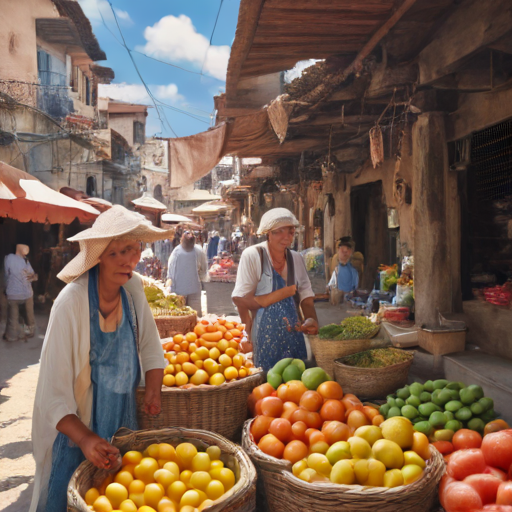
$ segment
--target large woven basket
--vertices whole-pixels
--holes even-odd
[[[222,497],[221,501],[207,508],[208,512],[254,512],[256,508],[256,471],[248,456],[240,447],[218,435],[210,432],[177,428],[159,430],[133,431],[123,428],[115,434],[112,442],[123,454],[131,450],[142,451],[154,443],[168,443],[174,446],[185,441],[193,444],[199,449],[203,450],[212,445],[219,446],[222,452],[221,459],[226,467],[232,469],[235,474],[236,482],[232,489]],[[91,512],[83,498],[87,490],[92,487],[101,485],[108,474],[105,470],[96,468],[93,464],[86,460],[77,469],[70,480],[67,493],[68,499],[68,511],[77,512]]]
[[[343,389],[344,393],[350,393],[354,394],[361,399],[373,399],[384,398],[388,395],[393,393],[399,388],[403,387],[407,383],[408,373],[414,357],[414,352],[404,352],[410,357],[406,361],[385,367],[381,368],[362,368],[351,366],[344,364],[345,357],[334,361],[334,379],[340,384]],[[389,349],[400,351],[400,349]]]
[[[189,314],[191,315],[179,316],[160,316],[154,317],[159,333],[161,339],[167,338],[179,334],[185,334],[189,332],[192,332],[197,323],[197,314]]]
[[[139,429],[156,429],[170,427],[181,427],[207,430],[221,435],[235,441],[239,441],[244,423],[248,417],[247,404],[247,399],[254,388],[264,381],[261,371],[242,379],[217,386],[204,385],[186,389],[176,388],[162,388],[162,412],[156,416],[150,416],[145,413],[143,405],[145,388],[137,388],[137,408]]]
[[[334,360],[344,356],[367,350],[371,348],[377,348],[387,344],[386,340],[372,340],[371,338],[375,337],[381,328],[377,325],[375,330],[370,337],[366,339],[346,340],[335,340],[321,339],[317,336],[308,336],[312,351],[315,357],[317,366],[321,367],[331,376],[333,376],[334,366]]]
[[[287,461],[279,460],[265,454],[258,449],[250,433],[250,426],[253,420],[248,420],[244,426],[242,446],[256,467],[258,474],[258,512],[330,512],[334,510],[341,510],[345,512],[430,512],[437,500],[438,484],[445,470],[445,466],[443,458],[436,448],[431,447],[432,455],[421,478],[415,483],[390,489],[381,487],[365,487],[357,485],[342,485],[327,483],[307,483],[295,477],[291,472],[291,464]],[[264,488],[266,503],[260,500],[262,487]]]

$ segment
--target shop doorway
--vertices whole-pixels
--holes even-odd
[[[360,288],[372,290],[380,264],[390,264],[395,263],[389,261],[389,238],[387,220],[387,207],[383,200],[383,194],[382,181],[378,181],[351,188],[351,214],[352,236],[355,242],[355,251],[361,252],[364,257],[364,271]]]

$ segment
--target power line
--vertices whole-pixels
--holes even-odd
[[[217,24],[224,0],[220,0],[220,3],[215,22],[209,42],[201,68],[201,74],[202,76],[203,72],[204,65],[206,61],[208,52],[211,45]]]

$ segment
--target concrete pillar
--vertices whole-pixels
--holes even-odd
[[[452,312],[454,299],[461,291],[452,289],[460,279],[460,244],[460,216],[455,201],[457,197],[448,168],[447,143],[445,133],[445,115],[439,112],[429,112],[419,116],[413,128],[413,190],[414,246],[415,270],[414,274],[416,310],[416,323],[431,328],[438,325],[438,312]]]

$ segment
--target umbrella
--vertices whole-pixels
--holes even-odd
[[[59,192],[77,201],[85,203],[91,205],[102,213],[112,207],[112,203],[106,200],[99,198],[90,196],[81,191],[68,187],[61,187]]]
[[[91,206],[68,197],[50,188],[33,176],[0,161],[0,216],[12,218],[21,222],[58,223],[70,224],[77,217],[81,223],[93,222],[100,212]]]
[[[177,214],[169,213],[164,213],[160,219],[164,222],[172,223],[189,222],[193,222],[193,220],[185,216]]]

